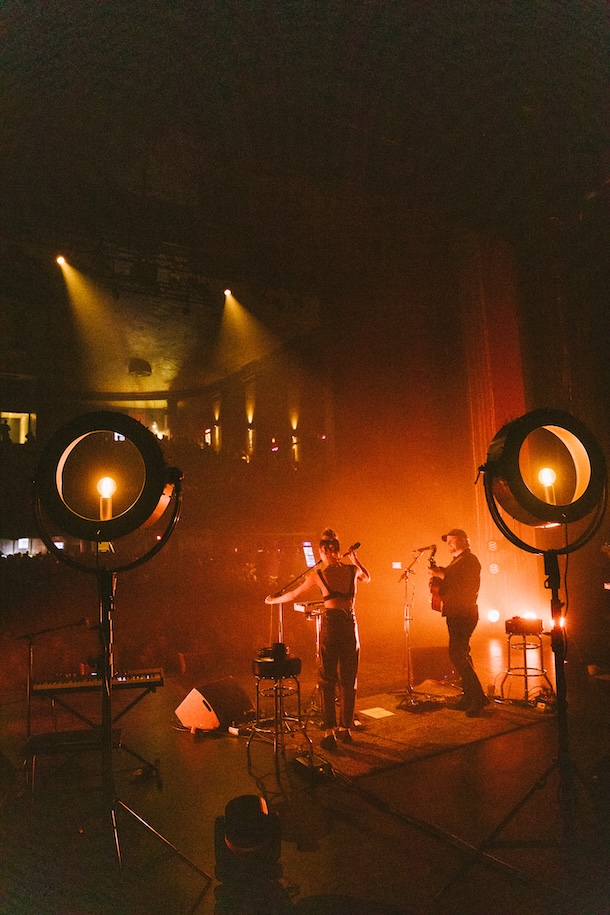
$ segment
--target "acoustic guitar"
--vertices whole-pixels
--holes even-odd
[[[438,612],[442,612],[442,601],[440,595],[440,590],[442,579],[436,576],[431,576],[429,581],[430,597],[430,602],[432,609]],[[433,568],[435,564],[434,559],[436,551],[436,547],[434,547],[429,558],[429,568]]]

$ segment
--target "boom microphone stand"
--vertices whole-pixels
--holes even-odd
[[[427,694],[418,692],[413,687],[413,672],[411,638],[411,623],[413,619],[412,613],[414,604],[415,592],[414,585],[411,591],[411,599],[409,595],[409,576],[416,574],[413,568],[420,560],[425,550],[419,550],[418,554],[404,571],[399,580],[405,582],[405,590],[403,616],[403,627],[405,635],[405,655],[404,668],[406,679],[406,694],[397,707],[404,710],[417,710],[421,704],[430,702],[433,698]]]
[[[414,585],[409,598],[409,582],[410,576],[415,574],[413,567],[420,561],[424,551],[420,551],[400,577],[399,582],[404,581],[403,629],[405,637],[405,651],[403,669],[406,680],[406,695],[399,705],[398,708],[406,708],[415,706],[417,702],[413,685],[412,653],[411,646],[411,626],[415,592]]]

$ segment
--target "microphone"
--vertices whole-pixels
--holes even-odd
[[[350,546],[348,550],[341,555],[346,556],[350,553],[355,551],[360,548],[361,544],[360,542],[355,542],[354,544]]]
[[[418,548],[417,549],[418,552],[423,552],[429,550],[436,550],[436,544],[432,544],[424,547]]]

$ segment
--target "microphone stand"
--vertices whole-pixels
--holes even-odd
[[[413,675],[411,641],[411,634],[412,610],[414,603],[415,590],[414,585],[411,594],[411,601],[409,601],[409,577],[415,573],[413,567],[420,561],[425,550],[419,550],[418,554],[404,571],[399,580],[405,582],[405,596],[403,614],[403,624],[405,636],[405,655],[406,681],[406,694],[397,707],[406,710],[416,710],[420,702],[415,696],[421,696],[428,702],[430,697],[424,694],[418,693],[414,690],[412,679]]]
[[[308,567],[274,594],[273,597],[279,597],[291,590],[292,586],[294,585],[312,571],[322,564],[322,560],[318,560],[313,566]],[[284,612],[283,614],[284,603],[280,602],[278,605],[279,609],[278,628],[278,640],[279,644],[284,644]]]

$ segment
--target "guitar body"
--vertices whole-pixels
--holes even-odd
[[[442,580],[436,576],[432,576],[429,581],[430,593],[430,602],[432,609],[438,612],[442,612],[442,601],[440,595],[440,588]]]
[[[431,576],[429,581],[430,597],[430,603],[433,610],[438,612],[442,612],[442,601],[440,595],[440,591],[442,579],[436,576]],[[436,551],[434,547],[429,558],[429,566],[431,569],[434,565],[434,559]]]

